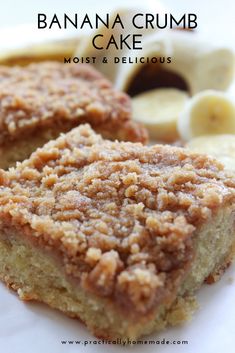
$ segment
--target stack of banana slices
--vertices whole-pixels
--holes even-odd
[[[148,128],[151,138],[156,141],[166,143],[179,141],[184,146],[196,152],[205,153],[210,155],[222,162],[227,169],[235,172],[235,101],[225,92],[213,90],[206,90],[198,93],[191,97],[186,93],[177,89],[165,88],[167,89],[156,89],[140,94],[133,98],[133,109],[135,119],[141,122]]]
[[[192,31],[181,31],[177,30],[159,31],[152,33],[148,31],[143,32],[143,50],[138,54],[134,51],[126,51],[120,52],[106,51],[97,53],[87,40],[85,45],[77,50],[77,54],[84,56],[98,56],[107,55],[111,58],[116,55],[132,58],[138,62],[115,65],[98,65],[97,69],[101,70],[113,83],[119,89],[125,91],[132,97],[133,113],[133,118],[144,125],[148,130],[152,142],[180,144],[197,152],[206,153],[220,160],[226,168],[235,171],[235,103],[226,92],[234,79],[234,52],[227,48],[219,47],[205,41]],[[128,9],[124,8],[115,11],[120,13],[128,26],[129,19],[136,9]],[[153,64],[143,64],[139,62],[140,57],[161,58],[161,63]],[[107,28],[100,28],[104,37],[109,34]],[[170,56],[171,62],[166,61]]]
[[[146,68],[141,67],[125,69],[125,74],[120,73],[117,86],[132,95],[133,111],[134,119],[144,124],[148,131],[153,142],[180,144],[196,152],[205,153],[216,158],[223,163],[226,169],[235,172],[235,99],[228,94],[228,90],[234,79],[234,55],[231,49],[215,47],[198,39],[194,33],[179,31],[172,31],[166,34],[168,49],[170,43],[172,63],[159,66]],[[147,55],[166,55],[166,53],[157,53],[150,49],[154,47],[154,41],[161,41],[164,37],[158,38],[157,34],[151,39],[153,43],[148,48]],[[146,86],[145,76],[148,77],[150,89]],[[143,91],[138,91],[143,82]],[[137,90],[133,89],[133,85],[137,85]],[[153,83],[154,78],[156,82],[155,89]]]
[[[223,163],[227,170],[235,171],[235,101],[232,100],[227,93],[212,90],[208,90],[199,93],[191,98],[179,115],[177,122],[177,127],[180,135],[183,140],[186,141],[186,146],[196,152],[206,153],[216,158]]]

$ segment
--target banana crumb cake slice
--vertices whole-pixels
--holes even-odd
[[[22,67],[14,67],[0,66],[0,168],[7,168],[14,165],[16,161],[21,161],[29,157],[34,150],[50,140],[58,137],[61,132],[66,132],[82,123],[88,123],[106,138],[139,142],[147,142],[147,131],[139,124],[132,121],[131,106],[130,98],[124,93],[115,90],[107,79],[90,65],[84,64],[64,64],[56,62],[44,62]]]
[[[21,299],[42,301],[74,317],[79,317],[96,336],[110,338],[135,338],[163,328],[168,324],[173,325],[186,320],[196,306],[192,295],[208,277],[215,280],[231,260],[235,240],[234,221],[235,180],[224,171],[220,163],[203,155],[190,152],[185,149],[163,145],[145,146],[139,143],[105,141],[86,124],[77,128],[40,148],[27,160],[0,174],[0,277],[6,284],[16,290]]]

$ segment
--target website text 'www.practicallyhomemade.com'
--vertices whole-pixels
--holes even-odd
[[[80,345],[84,346],[95,345],[119,345],[123,346],[134,345],[187,345],[189,344],[188,340],[176,340],[178,339],[172,340],[168,340],[164,338],[160,340],[132,340],[128,339],[124,340],[120,339],[114,340],[106,340],[102,339],[98,340],[63,340],[62,339],[61,344],[66,345]]]

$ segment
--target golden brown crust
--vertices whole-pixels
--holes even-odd
[[[67,274],[79,280],[82,287],[103,297],[111,298],[122,308],[131,307],[133,312],[143,315],[162,303],[166,304],[172,298],[187,272],[193,257],[193,234],[195,229],[208,220],[220,208],[235,200],[235,180],[224,171],[220,163],[203,155],[191,153],[184,149],[175,147],[158,145],[148,147],[141,144],[111,142],[94,133],[88,125],[83,125],[38,149],[28,160],[18,164],[16,168],[0,174],[0,209],[1,227],[14,227],[21,231],[23,235],[46,249],[59,253]]]
[[[60,132],[65,132],[82,123],[87,122],[102,133],[103,130],[108,131],[109,135],[112,139],[120,138],[124,140],[147,142],[147,131],[140,125],[131,121],[131,106],[129,97],[125,93],[119,92],[112,88],[112,84],[93,68],[89,65],[83,64],[63,64],[56,62],[43,62],[45,63],[32,64],[24,68],[16,66],[12,67],[0,66],[0,144],[4,144],[10,140],[22,139],[41,130],[49,129],[54,127],[60,130]]]

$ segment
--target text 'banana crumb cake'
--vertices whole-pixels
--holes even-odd
[[[231,260],[235,240],[234,221],[235,180],[223,170],[223,166],[217,161],[181,148],[160,145],[150,146],[128,142],[113,142],[103,139],[87,125],[83,124],[34,152],[31,157],[8,171],[0,171],[0,275],[2,280],[15,290],[23,300],[39,300],[59,309],[72,317],[79,317],[96,336],[110,338],[135,338],[163,328],[168,324],[173,325],[185,320],[194,309],[193,294],[206,278],[214,279]]]
[[[106,138],[139,142],[147,142],[147,131],[139,124],[132,121],[131,106],[130,98],[125,93],[115,90],[110,82],[90,65],[84,64],[64,64],[56,62],[43,62],[23,67],[13,66],[15,67],[0,66],[0,167],[5,168],[14,165],[16,161],[21,161],[29,157],[34,150],[50,140],[58,137],[61,132],[66,132],[84,122],[89,124]]]

